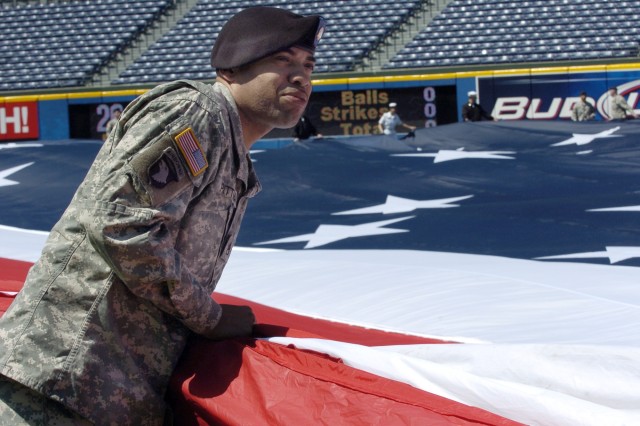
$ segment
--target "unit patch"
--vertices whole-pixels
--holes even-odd
[[[173,159],[165,152],[159,159],[150,166],[148,171],[150,184],[157,188],[164,188],[169,182],[177,182],[179,179],[176,170],[176,166]]]
[[[175,136],[175,141],[193,176],[197,176],[203,172],[208,167],[208,163],[206,159],[203,151],[191,127],[190,127]]]

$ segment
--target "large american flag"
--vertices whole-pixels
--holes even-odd
[[[408,249],[503,256],[513,258],[559,261],[571,256],[572,261],[640,266],[640,196],[635,184],[639,172],[638,123],[572,123],[527,121],[512,123],[472,123],[444,126],[417,132],[416,138],[399,141],[389,137],[351,139],[340,142],[319,140],[277,151],[266,151],[253,155],[265,191],[251,204],[239,241],[239,245],[294,249]]]
[[[251,201],[234,252],[217,289],[220,293],[326,323],[315,329],[318,333],[340,324],[358,327],[362,337],[373,330],[466,343],[435,348],[395,348],[393,353],[310,340],[292,342],[298,347],[328,353],[353,367],[402,382],[431,393],[528,424],[640,424],[637,413],[640,384],[640,226],[640,191],[637,184],[640,160],[640,124],[634,122],[598,122],[524,121],[463,123],[418,130],[415,137],[402,140],[387,136],[315,139],[276,149],[256,145],[252,157],[264,190]],[[0,283],[16,283],[15,265],[27,265],[36,259],[47,232],[63,212],[101,145],[99,141],[14,142],[0,145]],[[401,358],[407,375],[386,371]],[[0,288],[4,298],[11,297],[11,288]],[[298,317],[291,324],[304,324]]]

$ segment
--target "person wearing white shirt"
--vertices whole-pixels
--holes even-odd
[[[396,129],[398,126],[402,126],[410,130],[415,130],[417,127],[403,123],[396,111],[397,105],[395,102],[389,103],[389,111],[385,112],[381,117],[378,123],[378,127],[381,133],[387,135],[391,135],[396,134]]]

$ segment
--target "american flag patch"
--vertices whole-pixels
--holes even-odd
[[[205,157],[201,147],[192,129],[190,127],[175,136],[175,140],[180,151],[186,161],[193,176],[197,176],[203,172],[208,167],[208,163]]]

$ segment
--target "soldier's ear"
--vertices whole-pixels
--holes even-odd
[[[233,68],[229,69],[217,69],[216,72],[217,76],[229,83],[235,81],[236,73],[237,73],[237,69]]]

